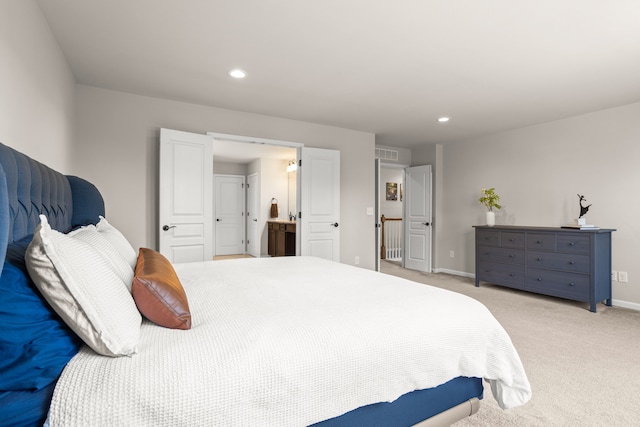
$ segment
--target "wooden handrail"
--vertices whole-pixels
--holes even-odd
[[[381,225],[382,229],[381,236],[381,250],[380,257],[382,260],[386,259],[385,233],[385,228],[384,226],[386,221],[402,221],[402,218],[387,218],[383,215],[381,215]]]

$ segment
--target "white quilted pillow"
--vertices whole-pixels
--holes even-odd
[[[128,262],[119,252],[116,247],[111,244],[103,234],[99,233],[94,225],[88,225],[68,233],[68,236],[82,241],[89,244],[107,259],[116,273],[126,285],[128,290],[131,291],[134,270],[129,266]]]
[[[26,264],[33,281],[50,304],[68,325],[95,351],[106,356],[128,356],[136,353],[140,334],[141,316],[127,287],[114,271],[108,260],[95,249],[87,243],[51,229],[45,216],[40,215],[41,224],[35,230],[34,237],[25,254]]]
[[[104,217],[100,216],[100,220],[96,226],[96,228],[118,251],[125,259],[128,262],[132,269],[135,269],[138,254],[121,232],[109,223]]]

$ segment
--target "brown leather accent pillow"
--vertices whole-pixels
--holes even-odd
[[[139,311],[148,319],[161,326],[174,329],[191,329],[191,316],[186,294],[170,262],[161,254],[153,250],[145,248],[140,248],[137,260],[132,286],[132,294]]]

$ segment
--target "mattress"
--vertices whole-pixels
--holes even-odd
[[[180,264],[174,266],[189,298],[193,324],[189,331],[165,329],[144,320],[138,355],[116,359],[100,356],[85,346],[67,365],[56,386],[50,411],[50,426],[83,425],[126,425],[149,426],[235,425],[288,426],[310,425],[342,415],[356,408],[380,402],[392,402],[411,391],[436,387],[458,377],[478,377],[487,380],[498,403],[505,409],[528,402],[532,391],[517,353],[504,329],[483,305],[466,296],[384,274],[310,257],[283,257]]]

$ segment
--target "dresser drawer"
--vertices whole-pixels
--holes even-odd
[[[590,273],[590,257],[587,255],[581,255],[562,253],[556,253],[533,251],[529,251],[527,254],[527,263],[528,267],[551,269],[575,272]]]
[[[503,248],[484,246],[479,247],[478,257],[482,260],[487,261],[517,264],[524,264],[524,250],[518,249]]]
[[[587,235],[576,235],[572,234],[570,235],[559,235],[557,241],[557,249],[559,252],[582,253],[590,253],[590,237]]]
[[[526,290],[543,293],[548,295],[566,298],[581,301],[589,301],[589,297],[590,279],[588,275],[562,272],[532,268],[527,268]]]
[[[477,239],[479,244],[489,246],[494,246],[496,247],[500,245],[500,233],[497,231],[479,230],[477,233]]]
[[[525,269],[524,265],[505,264],[490,262],[482,262],[477,269],[477,275],[476,279],[516,288],[520,289],[524,289],[524,275]]]
[[[527,240],[526,244],[528,249],[533,250],[537,250],[556,251],[556,235],[549,233],[529,233],[527,236]]]
[[[525,248],[525,234],[518,232],[500,232],[500,246],[507,248]]]

